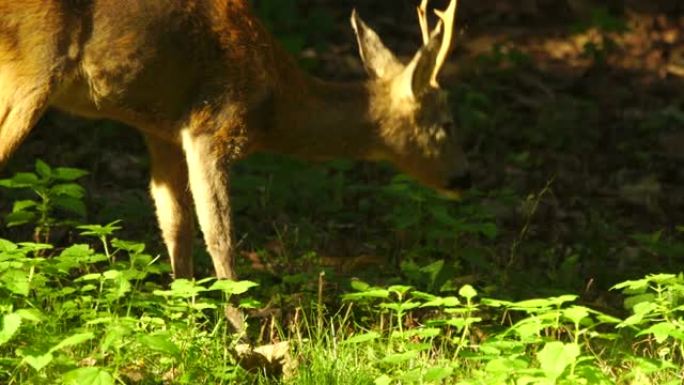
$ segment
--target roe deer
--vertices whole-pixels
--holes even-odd
[[[403,64],[383,44],[377,34],[353,12],[351,20],[370,80],[343,85],[317,80],[301,71],[254,15],[247,0],[0,0],[0,166],[7,161],[49,105],[79,116],[111,119],[136,127],[144,134],[151,158],[151,189],[163,238],[168,249],[175,277],[192,277],[193,205],[218,277],[234,279],[229,195],[230,163],[258,151],[271,151],[313,160],[340,157],[374,160],[387,160],[425,184],[443,191],[455,191],[469,184],[467,163],[459,142],[445,94],[439,87],[436,79],[451,49],[457,0],[453,0],[445,11],[437,13],[441,20],[431,32],[428,27],[427,0],[423,0],[418,13],[424,44],[407,66]]]

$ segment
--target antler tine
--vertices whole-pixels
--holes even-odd
[[[421,30],[422,37],[424,45],[428,45],[430,37],[429,26],[427,15],[427,8],[429,0],[422,0],[420,6],[417,7],[418,18]]]
[[[437,56],[433,74],[432,75],[431,84],[434,86],[438,86],[437,78],[443,67],[451,51],[453,44],[454,27],[457,7],[458,7],[458,0],[452,0],[446,10],[442,11],[435,10],[435,12],[442,22],[444,30],[442,44]]]

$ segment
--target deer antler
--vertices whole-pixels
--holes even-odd
[[[427,7],[429,0],[422,0],[422,1],[419,7],[417,7],[417,10],[419,22],[424,45],[428,45],[430,37],[429,26],[427,15]]]
[[[437,77],[444,65],[453,46],[453,41],[454,27],[457,7],[458,5],[458,0],[452,0],[446,10],[442,11],[435,10],[436,14],[440,19],[444,29],[442,39],[442,44],[437,56],[433,74],[432,75],[431,84],[436,87],[438,86]],[[423,0],[424,3],[427,3],[427,0]],[[425,19],[427,23],[427,18],[425,18]]]

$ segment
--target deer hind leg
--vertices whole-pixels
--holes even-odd
[[[193,274],[192,248],[194,229],[192,205],[192,199],[189,191],[187,165],[185,156],[180,146],[148,135],[146,139],[152,163],[150,190],[155,203],[158,221],[171,261],[173,272],[175,278],[192,278]]]
[[[190,186],[198,219],[208,251],[211,256],[217,277],[221,279],[235,279],[236,277],[233,266],[232,248],[228,174],[227,165],[223,163],[219,157],[213,156],[212,136],[204,135],[194,135],[184,130],[182,140],[188,166]]]
[[[26,137],[46,108],[51,89],[48,81],[40,82],[30,78],[23,83],[21,78],[13,78],[10,73],[2,71],[4,67],[0,66],[0,167],[4,165]]]

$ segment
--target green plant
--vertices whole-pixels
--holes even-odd
[[[684,274],[657,274],[649,275],[641,279],[623,282],[614,286],[613,290],[620,290],[626,296],[625,305],[633,314],[616,326],[620,328],[627,328],[635,332],[637,337],[645,339],[649,344],[649,348],[654,358],[657,357],[661,362],[661,368],[666,369],[676,367],[684,356]]]
[[[157,261],[145,253],[143,244],[107,238],[111,233],[112,226],[88,226],[87,235],[94,235],[103,240],[106,252],[98,253],[86,245],[74,245],[57,254],[51,252],[51,246],[31,243],[19,244],[0,239],[0,282],[2,326],[0,332],[1,382],[9,384],[55,383],[76,384],[94,383],[109,384],[126,379],[172,376],[177,383],[195,383],[198,378],[226,380],[235,376],[237,368],[233,357],[226,349],[235,343],[237,337],[228,332],[224,321],[222,308],[232,295],[242,294],[255,284],[248,282],[216,281],[212,279],[197,281],[177,280],[165,291],[149,278],[169,269],[160,269]],[[200,360],[199,356],[215,356],[222,365]],[[48,258],[36,256],[39,251],[42,255],[53,254]],[[211,296],[211,292],[224,293],[220,296]]]
[[[84,190],[81,186],[74,182],[88,173],[79,169],[60,167],[54,169],[41,160],[37,160],[35,164],[35,172],[23,172],[15,174],[12,178],[0,180],[0,187],[22,190],[28,190],[32,192],[33,197],[14,201],[12,212],[4,216],[7,226],[15,226],[32,223],[35,227],[34,239],[45,242],[49,241],[50,229],[55,226],[74,223],[71,221],[58,218],[57,210],[73,214],[82,219],[86,214],[86,207],[83,201]]]
[[[178,383],[194,383],[199,378],[227,381],[239,372],[235,359],[226,348],[237,342],[237,337],[229,333],[223,318],[223,308],[231,296],[244,293],[256,284],[248,282],[217,281],[213,279],[194,281],[176,280],[167,291],[157,283],[159,274],[168,274],[169,267],[145,252],[145,244],[118,239],[114,236],[120,228],[116,222],[106,225],[78,225],[82,237],[96,239],[101,251],[86,243],[69,245],[61,250],[44,243],[15,243],[0,238],[0,382],[7,384],[111,384],[131,381],[148,383],[150,378],[169,378]],[[70,183],[59,185],[53,181],[72,180],[84,173],[69,169],[51,169],[40,162],[37,166],[39,175],[28,176],[19,174],[3,184],[11,187],[32,189],[42,200],[35,205],[39,224],[50,227],[59,223],[52,216],[52,205],[64,190],[79,191]],[[221,366],[197,358],[214,356]],[[243,299],[244,306],[254,306],[255,302]]]

